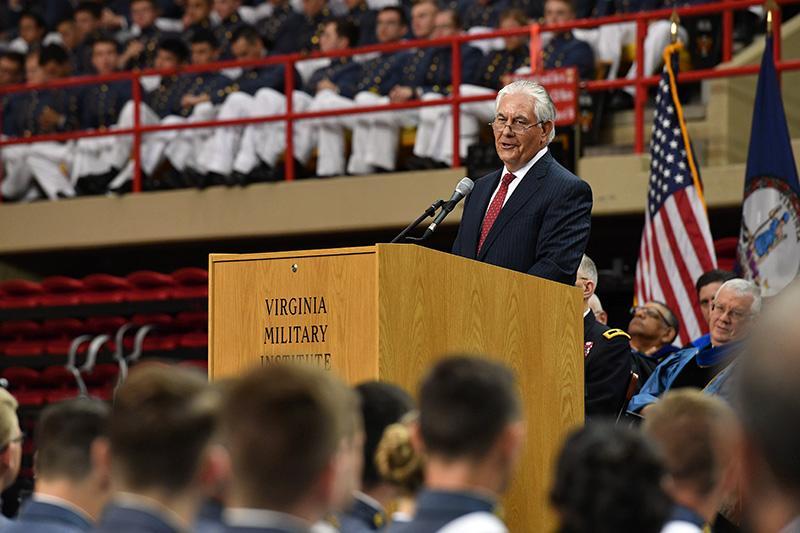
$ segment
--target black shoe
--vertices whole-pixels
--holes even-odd
[[[206,176],[205,182],[205,186],[210,186],[221,185],[232,186],[233,184],[229,182],[229,178],[221,174],[213,172],[210,172],[204,176]]]
[[[627,92],[622,90],[617,90],[613,95],[609,104],[609,108],[616,111],[627,110],[633,109],[635,104],[634,97]]]

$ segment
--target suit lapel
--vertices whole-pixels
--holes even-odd
[[[486,186],[476,187],[470,198],[470,203],[475,203],[476,209],[470,211],[475,214],[467,220],[464,228],[466,241],[465,243],[466,251],[470,254],[465,257],[475,258],[479,238],[483,221],[493,192],[496,188],[500,178],[502,169],[491,174],[487,175],[486,179],[478,181],[478,184]]]
[[[534,165],[523,178],[511,196],[501,210],[499,215],[489,232],[477,259],[480,260],[484,257],[494,241],[503,228],[516,214],[520,209],[528,203],[542,184],[543,179],[552,161],[549,149]]]

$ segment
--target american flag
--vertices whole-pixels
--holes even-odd
[[[678,43],[667,47],[664,53],[665,66],[658,88],[650,148],[651,162],[645,220],[635,278],[635,296],[639,304],[654,300],[664,302],[676,315],[680,323],[680,333],[676,341],[683,345],[703,335],[707,329],[700,311],[694,285],[696,280],[704,272],[717,267],[699,172],[696,164],[678,96],[676,79]]]

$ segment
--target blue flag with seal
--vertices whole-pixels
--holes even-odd
[[[739,274],[744,278],[752,280],[760,286],[763,296],[774,296],[795,278],[800,270],[800,186],[774,62],[772,36],[767,36],[757,85],[745,179],[742,223],[737,254]]]

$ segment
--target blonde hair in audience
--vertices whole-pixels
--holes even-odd
[[[18,418],[16,412],[18,406],[18,402],[7,390],[0,388],[0,446],[4,446],[10,442],[12,438],[15,438],[19,425]]]
[[[410,423],[408,417],[404,417],[404,421],[387,426],[377,447],[375,461],[380,476],[387,482],[398,487],[407,496],[414,495],[424,483],[424,460],[421,454],[412,446]]]

